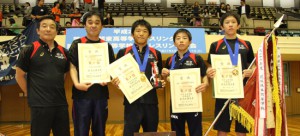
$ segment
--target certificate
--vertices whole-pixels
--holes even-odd
[[[229,55],[221,55],[211,54],[211,60],[212,68],[216,69],[216,73],[213,81],[214,85],[214,97],[217,98],[244,98],[243,80],[242,73],[241,58],[240,53],[238,57],[238,62],[237,66],[233,66],[231,62],[230,57]]]
[[[153,88],[151,84],[144,73],[141,73],[138,65],[136,61],[132,56],[130,53],[110,64],[108,70],[111,76],[114,78],[118,77],[120,81],[120,82],[119,86],[125,96],[129,102],[130,103],[134,102],[136,100],[142,96]]]
[[[171,93],[172,109],[173,113],[195,112],[201,112],[203,111],[202,104],[202,94],[196,92],[196,87],[200,85],[201,83],[201,79],[200,68],[189,68],[191,69],[186,69],[170,70],[170,81]]]
[[[78,43],[79,71],[79,82],[82,83],[95,83],[106,82],[110,82],[110,76],[108,72],[107,74],[107,68],[109,64],[108,43],[104,42],[106,43]]]

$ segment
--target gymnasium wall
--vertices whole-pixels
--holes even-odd
[[[246,3],[252,6],[270,6],[281,7],[285,8],[298,7],[299,9],[299,0],[247,0]],[[108,0],[105,2],[136,2],[143,3],[141,2],[150,3],[160,3],[163,5],[167,5],[167,7],[170,7],[171,3],[184,3],[185,1],[188,3],[193,3],[198,0],[153,0],[155,1],[151,0]],[[207,4],[210,2],[216,2],[214,3],[219,4],[222,2],[232,5],[240,5],[240,0],[199,0],[197,1],[201,4]],[[31,3],[32,6],[36,5],[36,0],[15,0],[16,2],[23,3],[27,2]],[[1,0],[0,4],[3,3],[14,3],[14,1],[10,0]],[[52,3],[55,1],[51,0],[45,0],[45,3]],[[67,3],[71,3],[73,1],[71,0],[66,0]],[[95,0],[96,4],[99,0]],[[98,6],[97,3],[95,6],[97,7]],[[81,4],[82,2],[84,0],[81,0]],[[60,1],[62,0],[58,0]]]

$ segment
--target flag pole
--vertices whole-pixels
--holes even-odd
[[[220,116],[223,112],[224,110],[231,100],[231,98],[227,100],[224,104],[224,105],[221,110],[216,117],[213,122],[210,126],[208,130],[206,132],[204,136],[207,136],[210,131],[212,127],[216,122]]]
[[[280,25],[285,14],[284,14],[277,20],[279,21],[275,21],[277,22],[273,25],[274,27],[267,37],[266,39],[268,42],[268,40],[275,31]],[[253,61],[252,61],[250,66],[248,67],[252,67],[253,63],[255,62],[256,58],[254,58]]]
[[[216,122],[220,116],[223,112],[226,107],[232,99],[230,97],[224,104],[224,105],[221,110],[216,117],[206,132],[204,136],[207,136],[210,131],[212,127]],[[279,27],[284,16],[284,13],[273,26],[274,26],[274,27],[270,33],[267,37],[266,39],[268,40],[278,27]],[[256,59],[255,57],[249,66],[248,69],[250,69],[253,65]]]

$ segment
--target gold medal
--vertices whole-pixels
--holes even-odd
[[[235,68],[232,72],[233,75],[236,76],[237,76],[239,71],[236,69]]]
[[[144,72],[141,72],[140,74],[140,78],[142,82],[145,82],[146,80],[146,76],[145,78]]]

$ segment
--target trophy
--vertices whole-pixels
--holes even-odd
[[[160,79],[160,76],[159,71],[157,65],[157,61],[153,61],[152,63],[151,61],[152,72],[152,76],[150,77],[150,81],[153,87],[156,88],[162,88],[162,83]]]

